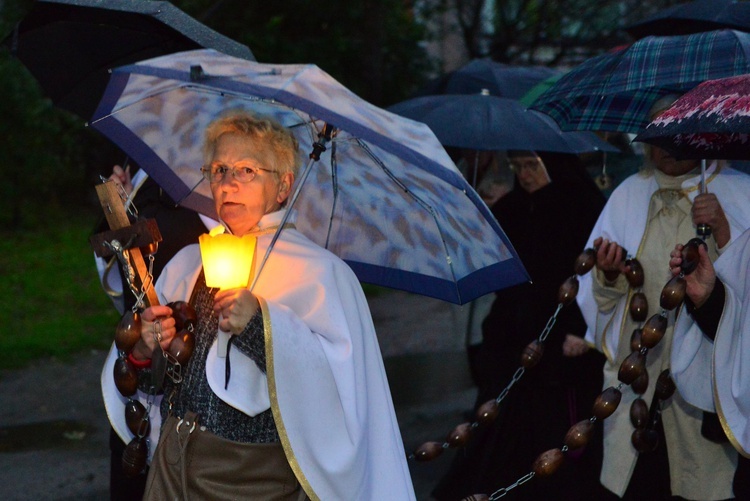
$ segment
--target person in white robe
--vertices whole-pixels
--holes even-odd
[[[207,131],[205,176],[209,179],[220,220],[233,234],[257,236],[253,270],[247,288],[212,291],[204,285],[199,245],[187,246],[166,266],[155,286],[161,305],[148,307],[142,314],[141,339],[130,354],[140,366],[152,356],[159,330],[161,348],[166,350],[176,333],[168,302],[190,300],[197,288],[199,297],[208,298],[212,329],[208,341],[196,338],[196,347],[177,391],[172,411],[160,397],[151,408],[150,456],[159,439],[161,421],[169,415],[202,406],[200,389],[209,387],[211,404],[203,409],[222,409],[220,417],[201,415],[202,432],[212,432],[225,438],[238,432],[233,422],[221,421],[225,415],[247,427],[270,426],[272,430],[262,429],[263,442],[279,443],[287,463],[301,489],[294,499],[351,500],[414,499],[415,495],[377,339],[364,293],[354,273],[342,260],[309,240],[294,228],[294,216],[288,219],[262,268],[260,264],[287,210],[282,207],[289,195],[299,161],[296,141],[287,130],[270,120],[236,112],[213,123]],[[124,440],[132,438],[124,418],[125,399],[114,386],[112,372],[117,350],[113,347],[102,374],[103,393],[110,422]],[[153,497],[152,476],[160,475],[153,463],[150,469],[146,498]],[[201,497],[201,491],[188,479],[186,496]],[[240,486],[222,486],[228,497],[236,496]],[[261,347],[258,353],[246,348],[252,345]],[[139,390],[138,397],[145,401],[147,396]],[[198,381],[191,394],[190,381]],[[236,471],[237,478],[243,478],[244,472]]]
[[[659,300],[662,288],[671,277],[669,266],[670,252],[677,243],[684,243],[696,236],[696,224],[709,224],[714,234],[708,241],[710,255],[714,258],[734,239],[750,226],[750,204],[738,203],[750,187],[750,177],[717,162],[710,163],[705,175],[707,193],[700,194],[701,175],[697,162],[678,161],[659,148],[650,148],[647,154],[654,167],[630,176],[612,193],[593,230],[586,246],[598,248],[596,268],[580,279],[580,289],[577,300],[588,326],[586,340],[605,354],[604,388],[619,386],[618,371],[623,361],[631,352],[630,338],[634,330],[642,325],[631,318],[628,307],[633,293],[623,275],[626,253],[638,259],[644,269],[645,281],[642,288],[649,305],[648,317],[660,312]],[[628,413],[632,402],[640,396],[624,384],[618,410],[604,421],[604,457],[600,480],[615,496],[636,499],[659,492],[659,480],[664,480],[664,491],[668,494],[696,500],[717,500],[731,498],[731,482],[737,459],[735,451],[727,444],[716,444],[700,436],[703,412],[686,402],[679,392],[660,404],[666,450],[657,448],[657,452],[639,454],[631,442],[633,427]],[[655,383],[660,373],[668,368],[674,318],[671,313],[667,330],[660,343],[648,351],[646,366],[650,383],[642,397],[650,408],[653,401]],[[655,103],[652,116],[664,110],[675,97]],[[636,471],[638,461],[643,465]]]
[[[699,262],[694,272],[684,276],[686,281],[686,299],[675,327],[673,349],[671,354],[673,377],[680,392],[689,403],[707,412],[716,413],[724,435],[741,455],[734,479],[734,493],[737,499],[750,499],[750,409],[750,380],[746,375],[750,353],[750,260],[750,229],[733,242],[714,264],[703,249],[699,249]],[[670,263],[674,275],[681,274],[682,245],[678,245],[672,253]]]

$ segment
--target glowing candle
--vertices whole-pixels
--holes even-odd
[[[224,227],[220,225],[211,230],[209,234],[199,236],[199,243],[207,287],[217,287],[223,290],[228,289],[246,287],[249,281],[256,244],[256,237],[248,235],[240,237],[226,233]]]

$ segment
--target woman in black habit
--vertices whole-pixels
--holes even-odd
[[[582,250],[606,200],[575,155],[525,151],[508,151],[508,158],[516,176],[515,187],[492,207],[492,211],[518,253],[533,282],[499,291],[489,314],[482,324],[483,341],[472,367],[478,389],[476,407],[498,396],[520,366],[520,354],[530,342],[539,337],[558,304],[557,296],[560,285],[574,273],[574,261]],[[586,326],[577,304],[573,302],[562,309],[544,344],[544,355],[536,366],[527,370],[500,404],[499,414],[493,423],[479,427],[465,449],[459,450],[454,462],[432,494],[439,500],[458,500],[476,493],[490,494],[529,473],[536,457],[544,451],[561,446],[567,430],[575,423],[590,416],[594,399],[601,392],[603,356],[583,343]],[[554,500],[595,499],[600,488],[598,478],[601,465],[601,428],[596,426],[595,438],[582,450],[568,452],[560,469],[548,478],[534,479],[509,491],[504,499]]]

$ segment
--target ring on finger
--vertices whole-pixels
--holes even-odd
[[[154,340],[158,343],[160,343],[162,339],[162,334],[161,321],[160,319],[156,319],[153,324],[153,332]]]

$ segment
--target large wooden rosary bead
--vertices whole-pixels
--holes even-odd
[[[648,406],[642,398],[638,398],[631,403],[630,414],[630,420],[635,429],[644,429],[648,425],[649,419],[649,411]]]
[[[130,397],[136,393],[138,385],[137,373],[135,367],[128,361],[126,357],[122,356],[117,358],[114,365],[113,373],[115,385],[121,394],[126,397]]]
[[[177,334],[170,343],[168,350],[169,354],[173,356],[181,365],[185,365],[191,356],[195,347],[194,334],[188,330],[181,330]]]
[[[662,290],[660,300],[660,304],[663,309],[670,311],[676,308],[683,302],[686,291],[686,280],[680,276],[675,276],[669,280]]]
[[[192,331],[197,321],[197,314],[194,308],[188,303],[184,301],[176,301],[167,304],[172,310],[172,316],[175,320],[175,327],[177,332],[187,329]]]
[[[446,441],[451,448],[460,447],[466,444],[470,438],[473,430],[473,428],[470,423],[462,423],[455,427],[448,435]]]
[[[129,353],[141,337],[141,319],[140,314],[136,311],[128,310],[122,316],[116,328],[115,335],[115,344],[118,350],[125,353]]]
[[[441,443],[433,441],[431,441],[423,444],[415,451],[414,456],[417,461],[429,461],[441,455],[443,451],[443,447]]]
[[[638,452],[643,453],[655,450],[659,442],[659,438],[658,434],[655,430],[646,428],[647,429],[638,429],[634,430],[631,436],[631,443]]]
[[[631,383],[631,388],[634,393],[641,395],[645,393],[648,387],[649,379],[648,371],[644,370],[640,376],[636,380]]]
[[[625,261],[625,265],[629,268],[625,272],[625,277],[629,284],[633,288],[638,288],[643,286],[645,278],[644,270],[642,266],[639,261],[635,258],[630,258]]]
[[[128,444],[123,453],[122,460],[122,467],[126,476],[130,477],[134,477],[142,471],[146,465],[148,450],[148,446],[146,440],[141,438],[136,437]]]
[[[559,448],[555,448],[542,453],[537,457],[532,466],[532,470],[536,476],[542,477],[546,477],[555,473],[564,461],[564,455]]]
[[[146,408],[138,401],[131,399],[125,404],[125,417],[127,426],[133,435],[138,436],[147,436],[150,432],[150,424],[148,420],[143,419],[146,415]],[[146,429],[141,429],[144,425]]]
[[[525,347],[522,353],[520,363],[524,368],[529,369],[537,365],[537,364],[542,358],[544,351],[544,344],[538,340],[534,340]]]
[[[671,377],[669,369],[666,369],[661,372],[657,379],[655,386],[655,390],[654,397],[662,400],[667,400],[673,395],[676,390],[676,386]]]
[[[642,334],[642,328],[635,328],[631,335],[630,342],[631,351],[640,351],[642,344],[641,340]]]
[[[619,369],[618,375],[618,379],[625,384],[629,385],[639,377],[645,370],[646,360],[646,356],[639,351],[633,351],[622,363]]]
[[[681,254],[682,261],[680,267],[684,275],[688,275],[693,272],[698,265],[700,258],[698,250],[700,246],[708,247],[707,246],[704,240],[696,237],[687,242],[683,247]]]
[[[486,424],[494,421],[498,414],[499,410],[499,406],[496,400],[492,398],[492,400],[487,401],[481,405],[477,412],[477,421],[483,424]]]
[[[575,262],[574,267],[575,273],[580,276],[584,275],[590,271],[595,264],[596,260],[596,253],[595,249],[591,248],[587,248],[578,256]]]
[[[605,419],[611,415],[617,408],[621,400],[622,394],[619,390],[614,387],[609,387],[602,392],[596,399],[593,406],[593,415],[598,419]]]
[[[629,306],[629,312],[633,320],[637,322],[642,322],[647,318],[648,312],[648,302],[646,297],[644,293],[640,292],[635,292],[631,298]]]
[[[642,328],[641,344],[645,347],[650,349],[657,345],[663,337],[666,331],[668,323],[667,318],[659,314],[653,314]]]
[[[578,422],[571,427],[566,434],[564,440],[564,445],[568,447],[568,449],[573,450],[580,448],[588,444],[594,429],[594,423],[590,420],[586,419]]]
[[[576,276],[572,275],[573,276],[568,277],[565,281],[560,287],[558,291],[558,303],[565,305],[567,305],[574,301],[579,289],[579,282]]]

